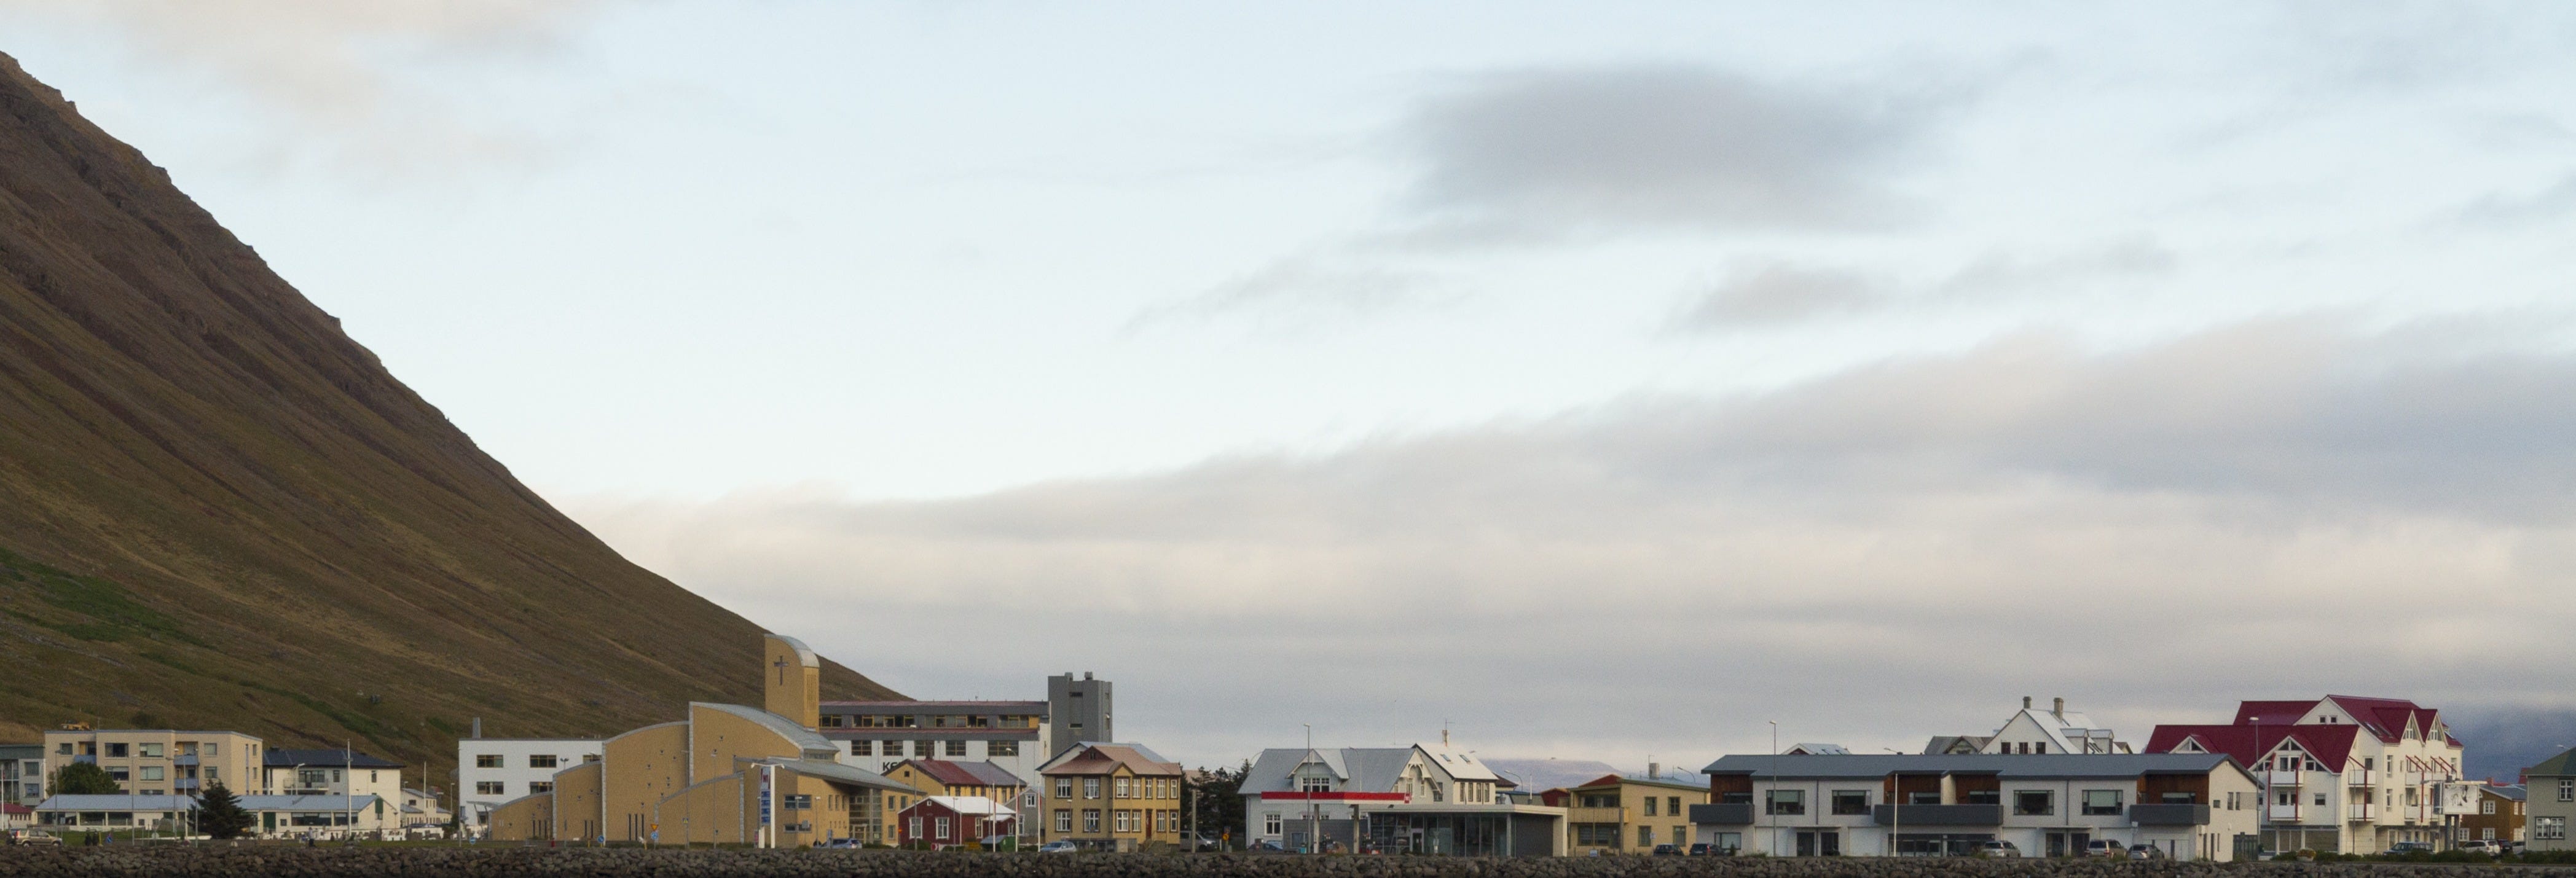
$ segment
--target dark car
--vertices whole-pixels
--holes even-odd
[[[1249,853],[1285,853],[1285,849],[1276,841],[1262,840],[1249,843],[1244,850]]]
[[[1682,855],[1683,851],[1677,844],[1659,844],[1654,846],[1651,853],[1656,856],[1677,856]]]
[[[1707,843],[1693,843],[1688,850],[1688,855],[1695,856],[1705,856],[1714,854],[1713,846]]]

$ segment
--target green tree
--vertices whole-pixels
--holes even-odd
[[[217,840],[238,838],[252,828],[255,818],[251,813],[241,807],[236,796],[219,781],[209,783],[205,789],[199,805],[194,809],[193,820],[198,830]]]
[[[124,792],[122,785],[96,764],[87,762],[75,762],[66,765],[55,772],[48,785],[48,794],[65,795],[83,795],[116,794]]]
[[[1238,846],[1244,837],[1245,806],[1240,791],[1243,780],[1248,776],[1251,765],[1247,759],[1240,767],[1231,769],[1203,770],[1186,775],[1184,785],[1186,800],[1183,805],[1195,818],[1196,830],[1212,837],[1223,837],[1230,833]]]

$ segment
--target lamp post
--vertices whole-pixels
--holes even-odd
[[[1320,819],[1319,806],[1312,797],[1313,793],[1302,790],[1303,785],[1301,781],[1301,794],[1305,796],[1310,808],[1309,829],[1306,841],[1309,854],[1321,855],[1322,851],[1320,836]],[[1306,735],[1306,747],[1309,759],[1319,756],[1315,753],[1312,737],[1312,724],[1303,724]]]
[[[1902,770],[1891,771],[1890,793],[1889,800],[1891,829],[1888,856],[1892,857],[1901,856],[1901,806],[1903,797],[1902,784]],[[1888,752],[1900,756],[1907,755],[1893,748],[1884,748]]]
[[[1776,798],[1780,749],[1778,745],[1778,722],[1767,721],[1771,729],[1770,789],[1764,791],[1762,806],[1767,819],[1766,840],[1766,854],[1777,857],[1780,853],[1779,838],[1777,834],[1776,808],[1774,802]]]

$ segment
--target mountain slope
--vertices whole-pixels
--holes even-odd
[[[760,627],[629,563],[523,486],[181,192],[140,154],[81,119],[68,103],[0,54],[0,668],[0,739],[24,739],[59,722],[244,729],[284,746],[356,742],[447,779],[457,734],[479,715],[493,735],[603,734],[674,717],[685,699],[757,702]],[[844,667],[826,666],[827,698],[898,697]]]

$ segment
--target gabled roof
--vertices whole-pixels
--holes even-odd
[[[931,796],[912,807],[917,807],[921,804],[933,804],[957,814],[966,815],[1005,817],[1016,816],[1014,811],[986,797]]]
[[[796,744],[808,758],[827,760],[836,758],[840,752],[839,748],[828,739],[790,719],[760,709],[739,705],[718,703],[692,702],[690,708],[705,708],[735,715],[760,725]]]
[[[2576,775],[2576,749],[2571,749],[2524,770],[2525,776],[2567,776]]]
[[[1643,785],[1705,792],[1709,788],[1704,784],[1696,784],[1678,781],[1633,777],[1611,774],[1576,786],[1568,787],[1569,790],[1595,789],[1623,785]],[[1795,754],[1788,758],[1817,758],[1821,756],[1832,756],[1837,754]],[[1844,756],[1851,754],[1838,754]]]
[[[753,760],[754,764],[761,764],[789,768],[800,774],[836,782],[885,790],[918,794],[926,792],[878,774],[829,760],[772,758]]]
[[[1851,751],[1843,745],[1827,743],[1812,743],[1802,742],[1791,745],[1783,753],[1796,754],[1821,755],[1849,755]]]
[[[2187,741],[2197,743],[2201,750],[2229,755],[2242,765],[2253,766],[2274,753],[2285,741],[2293,743],[2329,770],[2339,772],[2344,770],[2359,736],[2364,730],[2359,726],[2325,725],[2158,725],[2145,750],[2151,754],[2173,753]]]
[[[270,768],[292,768],[298,766],[317,768],[344,767],[370,769],[398,769],[406,767],[402,764],[363,753],[357,753],[339,748],[317,749],[295,749],[271,748],[266,750],[263,759],[264,766]]]
[[[2514,801],[2524,801],[2528,791],[2524,786],[2512,785],[2506,786],[2492,786],[2480,787],[2487,794]]]
[[[1986,743],[1992,740],[1994,736],[1934,736],[1928,742],[1922,754],[1950,754],[1957,755],[1972,754],[1982,750]]]
[[[1151,753],[1133,745],[1117,744],[1082,743],[1061,755],[1039,771],[1043,775],[1086,775],[1107,773],[1123,765],[1132,773],[1142,775],[1179,775],[1184,770],[1178,763],[1154,759]]]
[[[899,763],[895,768],[899,769],[909,766],[933,781],[946,786],[984,786],[984,781],[975,774],[965,768],[963,763],[934,759],[912,758]]]
[[[2382,741],[2392,743],[2403,739],[2410,726],[2419,737],[2427,736],[2441,724],[2436,710],[2422,707],[2410,700],[2340,695],[2329,695],[2324,698],[2299,701],[2242,701],[2235,722],[2240,725],[2291,725],[2306,717],[2320,703],[2331,702]]]
[[[983,761],[959,763],[968,771],[978,776],[984,786],[1026,787],[1028,782],[1005,767],[987,760]]]
[[[1439,744],[1417,744],[1416,747],[1438,767],[1455,779],[1469,781],[1499,781],[1503,779],[1469,752],[1445,741]]]
[[[1540,791],[1568,786],[1607,774],[1620,773],[1615,767],[1601,761],[1522,758],[1489,758],[1480,760],[1505,780],[1525,791]]]

